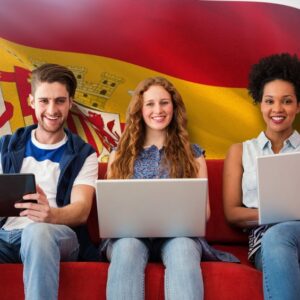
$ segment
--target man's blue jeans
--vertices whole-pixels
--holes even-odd
[[[58,225],[43,223],[33,223],[21,230],[6,231],[0,228],[0,263],[14,263],[23,262],[24,266],[23,277],[25,289],[25,297],[29,300],[35,300],[46,299],[53,300],[58,299],[59,269],[60,261],[73,261],[77,259],[79,251],[79,246],[76,234],[72,229],[64,225]]]
[[[178,238],[166,239],[161,245],[159,251],[163,262],[166,268],[165,273],[165,299],[196,300],[203,299],[203,283],[200,262],[202,254],[202,250],[200,244],[189,238]],[[123,238],[110,243],[107,249],[107,256],[111,263],[109,268],[107,288],[107,300],[114,300],[121,299],[126,300],[140,300],[144,299],[144,271],[150,255],[149,245],[140,239],[130,238]]]
[[[300,296],[300,267],[299,263],[300,253],[300,221],[290,221],[277,224],[269,228],[263,236],[261,250],[256,255],[255,260],[255,264],[257,268],[263,271],[264,299],[281,300],[298,300]]]

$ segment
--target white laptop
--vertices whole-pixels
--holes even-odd
[[[206,214],[207,190],[208,183],[207,179],[196,179],[139,179],[117,180],[97,180],[96,185],[97,206],[100,237],[105,238],[136,237],[156,237],[205,236]]]
[[[265,224],[276,223],[291,220],[300,220],[300,153],[289,153],[285,154],[279,154],[261,157],[257,159],[258,196],[259,202],[259,224]]]

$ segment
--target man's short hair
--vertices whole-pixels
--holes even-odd
[[[77,85],[77,81],[72,71],[65,67],[57,64],[46,63],[40,66],[32,71],[31,80],[31,91],[33,95],[34,95],[37,88],[39,84],[44,82],[51,83],[58,82],[65,85],[70,97],[74,98]]]

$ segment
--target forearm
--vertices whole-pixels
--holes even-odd
[[[225,211],[225,215],[228,221],[229,222],[234,225],[243,228],[247,228],[252,227],[258,224],[258,209],[253,208],[239,207],[233,207],[235,208],[230,208],[230,210]]]
[[[63,224],[72,227],[80,225],[86,223],[87,220],[89,215],[90,210],[90,206],[88,205],[84,205],[83,207],[82,203],[73,203],[66,206],[58,208],[53,208],[55,207],[50,208],[51,212],[51,215],[50,222],[56,224]]]
[[[77,185],[73,187],[71,195],[71,202],[70,204],[60,208],[51,208],[53,215],[53,221],[58,224],[64,224],[72,227],[77,226],[86,222],[88,218],[91,208],[93,202],[93,198],[95,191],[94,187],[87,185],[80,184],[82,185]]]

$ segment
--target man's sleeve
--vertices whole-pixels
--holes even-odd
[[[73,185],[83,184],[88,185],[95,187],[95,182],[98,177],[98,162],[97,155],[96,153],[92,153],[91,155],[87,157],[82,167],[75,180]]]

